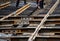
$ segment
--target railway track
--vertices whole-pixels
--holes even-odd
[[[4,37],[2,36],[0,37],[0,39],[5,39],[9,41],[27,41],[29,38],[31,36],[39,24],[40,24],[41,21],[44,17],[47,14],[48,10],[50,10],[51,7],[48,7],[48,9],[46,9],[46,11],[45,10],[36,15],[33,15],[33,13],[36,11],[37,8],[35,7],[35,8],[31,7],[28,8],[29,9],[23,10],[23,12],[21,12],[21,15],[19,11],[21,10],[18,7],[19,11],[18,11],[19,13],[17,14],[16,15],[14,14],[15,16],[9,16],[7,18],[4,18],[5,15],[5,13],[4,13],[4,15],[2,14],[2,16],[0,15],[0,19],[2,19],[2,20],[0,20],[0,33],[2,33],[2,35],[4,34],[5,36]],[[40,29],[35,40],[34,41],[49,41],[52,40],[52,41],[59,41],[60,40],[60,28],[59,28],[60,26],[59,25],[60,25],[60,14],[59,13],[60,13],[60,5],[58,5],[58,7],[55,9],[55,11],[53,12],[53,14],[50,15],[50,16],[48,17],[46,22],[44,22],[44,25],[42,26],[41,30]],[[7,9],[5,8],[5,11],[8,10],[8,8],[10,9],[11,7],[10,8],[8,7]],[[10,13],[6,13],[9,14],[14,11],[12,10]],[[2,13],[4,12],[4,9],[0,11],[3,11]],[[18,15],[17,17],[16,15]],[[3,17],[4,19],[2,19]],[[16,11],[15,9],[14,10]],[[10,33],[10,36],[9,36]]]

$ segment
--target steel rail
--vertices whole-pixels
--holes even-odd
[[[43,29],[43,25],[46,20],[47,22],[47,19],[49,16],[50,15],[54,12],[55,8],[58,6],[59,2],[59,0],[56,1],[56,2],[51,8],[42,20],[40,24],[38,25],[33,34],[29,37],[28,41],[33,41],[36,37],[39,31],[39,29],[40,31],[42,27]]]
[[[0,9],[6,8],[7,7],[11,5],[10,2],[6,2],[6,3],[0,5]]]
[[[11,16],[16,16],[20,14],[24,11],[30,7],[30,3],[27,4],[21,8],[20,8],[14,12],[6,16],[5,16],[2,18],[0,20],[3,20]]]

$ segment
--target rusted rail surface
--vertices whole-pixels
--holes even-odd
[[[7,7],[11,5],[10,2],[6,2],[6,3],[0,5],[0,9],[6,8]]]
[[[24,11],[28,8],[30,7],[30,3],[27,4],[21,8],[20,8],[14,12],[6,16],[5,16],[2,18],[0,20],[3,20],[11,16],[16,16]]]

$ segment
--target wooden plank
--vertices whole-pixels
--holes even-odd
[[[45,38],[49,39],[47,38],[52,39],[57,39],[55,38],[60,39],[60,36],[55,36],[57,35],[51,36],[40,36],[42,35],[39,36],[38,34],[37,38]],[[31,36],[12,36],[10,37],[0,37],[1,38],[29,38]]]
[[[14,24],[9,24],[7,25],[0,25],[0,27],[4,27],[7,26],[5,27],[11,26]]]
[[[60,21],[60,19],[47,19],[47,21]],[[30,19],[32,20],[28,20],[31,21],[41,21],[43,19]]]
[[[15,19],[19,19],[24,18],[20,16],[14,17],[16,16],[10,16],[10,17],[5,20],[7,20],[8,19],[10,20],[13,19],[11,20]],[[27,18],[38,19],[43,19],[43,17],[38,15],[36,16],[31,16]],[[48,19],[60,19],[60,16],[56,16],[58,15],[54,16],[49,16]]]
[[[0,25],[2,25],[13,24],[16,22],[14,21],[0,21]]]
[[[47,14],[44,14],[40,15],[35,15],[29,17],[43,17]],[[60,15],[60,14],[53,14],[48,17],[59,17]]]

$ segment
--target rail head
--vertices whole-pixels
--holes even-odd
[[[11,2],[7,2],[5,3],[0,5],[1,6],[5,5],[10,3]]]
[[[33,34],[29,37],[28,41],[33,41],[36,37],[40,29],[43,28],[43,25],[45,21],[46,21],[50,14],[51,15],[54,11],[57,6],[58,6],[59,2],[59,0],[56,1],[56,2],[51,8],[42,20],[40,24],[38,25]]]
[[[10,0],[9,2],[7,2],[3,4],[0,5],[0,9],[6,8],[7,7],[11,5],[10,2],[11,4]]]
[[[16,16],[20,14],[24,11],[30,7],[30,3],[27,4],[21,8],[17,10],[15,15],[13,16]]]

